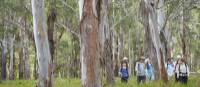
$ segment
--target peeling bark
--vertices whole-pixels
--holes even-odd
[[[80,58],[81,56],[81,75],[82,87],[102,87],[101,84],[100,71],[99,67],[98,50],[98,39],[99,21],[99,11],[100,5],[99,0],[84,0],[83,8],[84,9],[80,10],[80,14],[82,13],[80,25],[81,44],[80,48],[81,46]]]
[[[110,85],[108,86],[113,86],[114,84],[114,73],[113,68],[112,53],[112,47],[111,32],[109,28],[108,15],[108,0],[102,0],[101,3],[100,18],[99,35],[98,33],[99,37],[100,45],[99,47],[100,51],[100,55],[101,57],[99,58],[103,58],[104,63],[105,65],[106,73],[106,77],[107,83]]]
[[[160,8],[158,11],[156,8],[157,5],[160,6],[159,4],[163,5],[163,1],[162,0],[158,2],[157,2],[154,0],[142,0],[141,3],[141,8],[142,22],[145,28],[145,34],[146,40],[148,44],[146,44],[148,48],[148,55],[153,63],[154,68],[156,76],[155,78],[158,80],[159,79],[161,79],[167,82],[167,74],[165,69],[164,68],[164,61],[165,55],[163,53],[163,48],[161,43],[160,32],[163,21],[162,23],[163,20],[160,20],[160,19],[164,17],[162,12],[159,12]],[[159,19],[159,22],[158,20]]]

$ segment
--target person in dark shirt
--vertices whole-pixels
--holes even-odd
[[[128,67],[128,62],[124,61],[122,61],[121,64],[120,72],[121,82],[123,82],[127,83],[128,81],[129,76]]]

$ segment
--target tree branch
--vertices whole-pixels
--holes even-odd
[[[56,23],[56,25],[59,25],[63,27],[66,31],[71,33],[78,37],[80,40],[80,34],[79,34],[71,29],[65,25],[61,23]]]

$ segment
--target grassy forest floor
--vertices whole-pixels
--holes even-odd
[[[200,87],[200,76],[191,76],[189,79],[189,81],[187,85],[183,85],[178,83],[176,83],[172,80],[170,80],[168,84],[164,84],[164,83],[160,81],[160,82],[158,81],[146,82],[146,84],[144,84],[138,85],[136,81],[136,78],[134,77],[131,78],[127,84],[121,83],[120,78],[117,78],[115,82],[116,83],[114,87]],[[13,81],[0,81],[0,87],[35,87],[35,85],[36,81],[34,80],[15,80]],[[65,79],[57,78],[55,83],[55,87],[81,87],[80,80],[81,79]],[[105,84],[104,87],[107,87]]]

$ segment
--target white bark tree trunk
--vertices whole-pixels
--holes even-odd
[[[44,4],[44,0],[32,0],[32,8],[33,20],[33,24],[34,34],[35,42],[36,46],[37,54],[39,68],[38,72],[39,70],[39,79],[38,86],[41,87],[50,87],[52,86],[51,81],[49,81],[51,77],[48,77],[50,73],[47,72],[51,71],[52,67],[50,65],[49,67],[51,56],[49,48],[48,38],[47,33],[47,29],[46,20]]]

